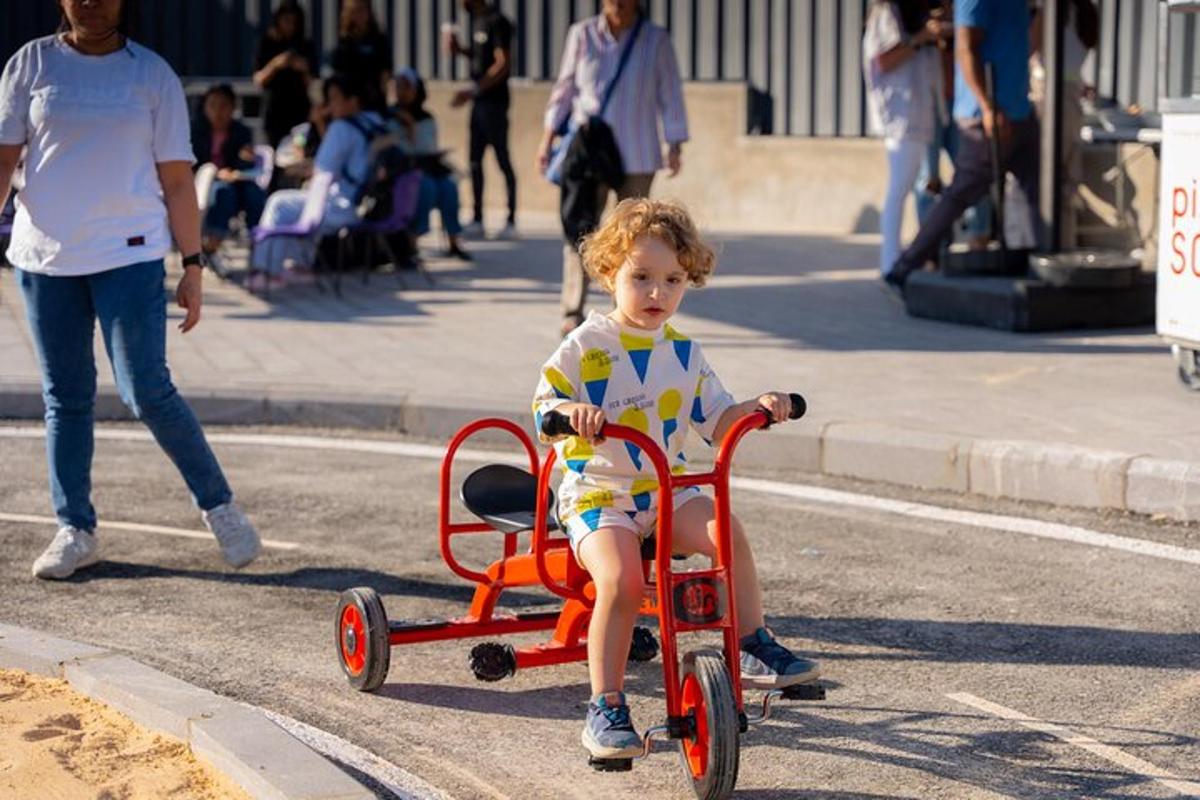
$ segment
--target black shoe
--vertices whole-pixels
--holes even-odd
[[[456,258],[463,261],[473,261],[473,257],[459,246],[455,244],[449,247],[446,252],[446,256]]]
[[[906,273],[900,272],[898,264],[893,270],[887,273],[882,276],[882,287],[888,297],[902,306],[905,306],[905,285]]]

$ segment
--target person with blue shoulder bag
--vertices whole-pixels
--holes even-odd
[[[582,322],[589,281],[578,256],[577,241],[596,227],[611,190],[621,199],[648,196],[654,175],[665,164],[672,178],[680,170],[682,145],[689,137],[679,70],[669,32],[648,20],[638,0],[604,0],[601,14],[577,23],[569,29],[559,72],[547,106],[543,135],[537,154],[539,171],[562,188],[561,211],[564,228],[563,288],[561,300],[564,336]],[[667,144],[664,160],[663,138]]]

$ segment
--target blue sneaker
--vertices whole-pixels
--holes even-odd
[[[587,716],[582,734],[582,745],[597,759],[628,758],[641,754],[643,750],[642,740],[631,722],[629,710],[623,692],[610,692],[600,695],[589,703]]]
[[[796,656],[778,642],[766,629],[760,627],[753,633],[741,639],[740,669],[743,688],[775,689],[816,680],[821,673],[817,662]]]

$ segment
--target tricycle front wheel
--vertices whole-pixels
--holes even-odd
[[[682,667],[682,715],[694,719],[691,735],[679,741],[681,763],[696,795],[701,800],[721,800],[732,795],[737,781],[740,751],[738,714],[731,677],[723,657],[714,651],[696,651],[685,655]]]
[[[335,623],[335,644],[342,669],[351,685],[361,691],[373,691],[384,683],[390,664],[390,647],[387,617],[380,597],[374,589],[367,587],[357,587],[346,590],[340,596]]]

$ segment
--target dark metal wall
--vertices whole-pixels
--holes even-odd
[[[862,136],[865,124],[860,42],[867,0],[643,0],[653,19],[671,30],[684,79],[746,81],[756,90],[750,122],[754,132],[809,136]],[[139,0],[139,39],[165,56],[184,76],[248,76],[255,44],[269,18],[272,0]],[[1154,0],[1100,0],[1102,27],[1100,44],[1087,66],[1087,76],[1101,95],[1153,109],[1160,91],[1157,78],[1157,40],[1159,3]],[[429,78],[462,79],[465,63],[447,58],[440,50],[440,28],[443,22],[465,22],[459,0],[372,0],[377,14],[392,33],[396,65],[414,65]],[[515,75],[538,81],[554,78],[568,25],[598,11],[601,0],[499,0],[498,4],[516,25]],[[25,40],[54,31],[58,20],[56,0],[0,0],[0,58],[6,59]],[[1188,14],[1171,27],[1172,56],[1168,70],[1169,91],[1175,96],[1200,91],[1200,56],[1196,51],[1196,19]],[[338,0],[301,0],[309,15],[309,28],[323,53],[330,51],[336,39]]]

